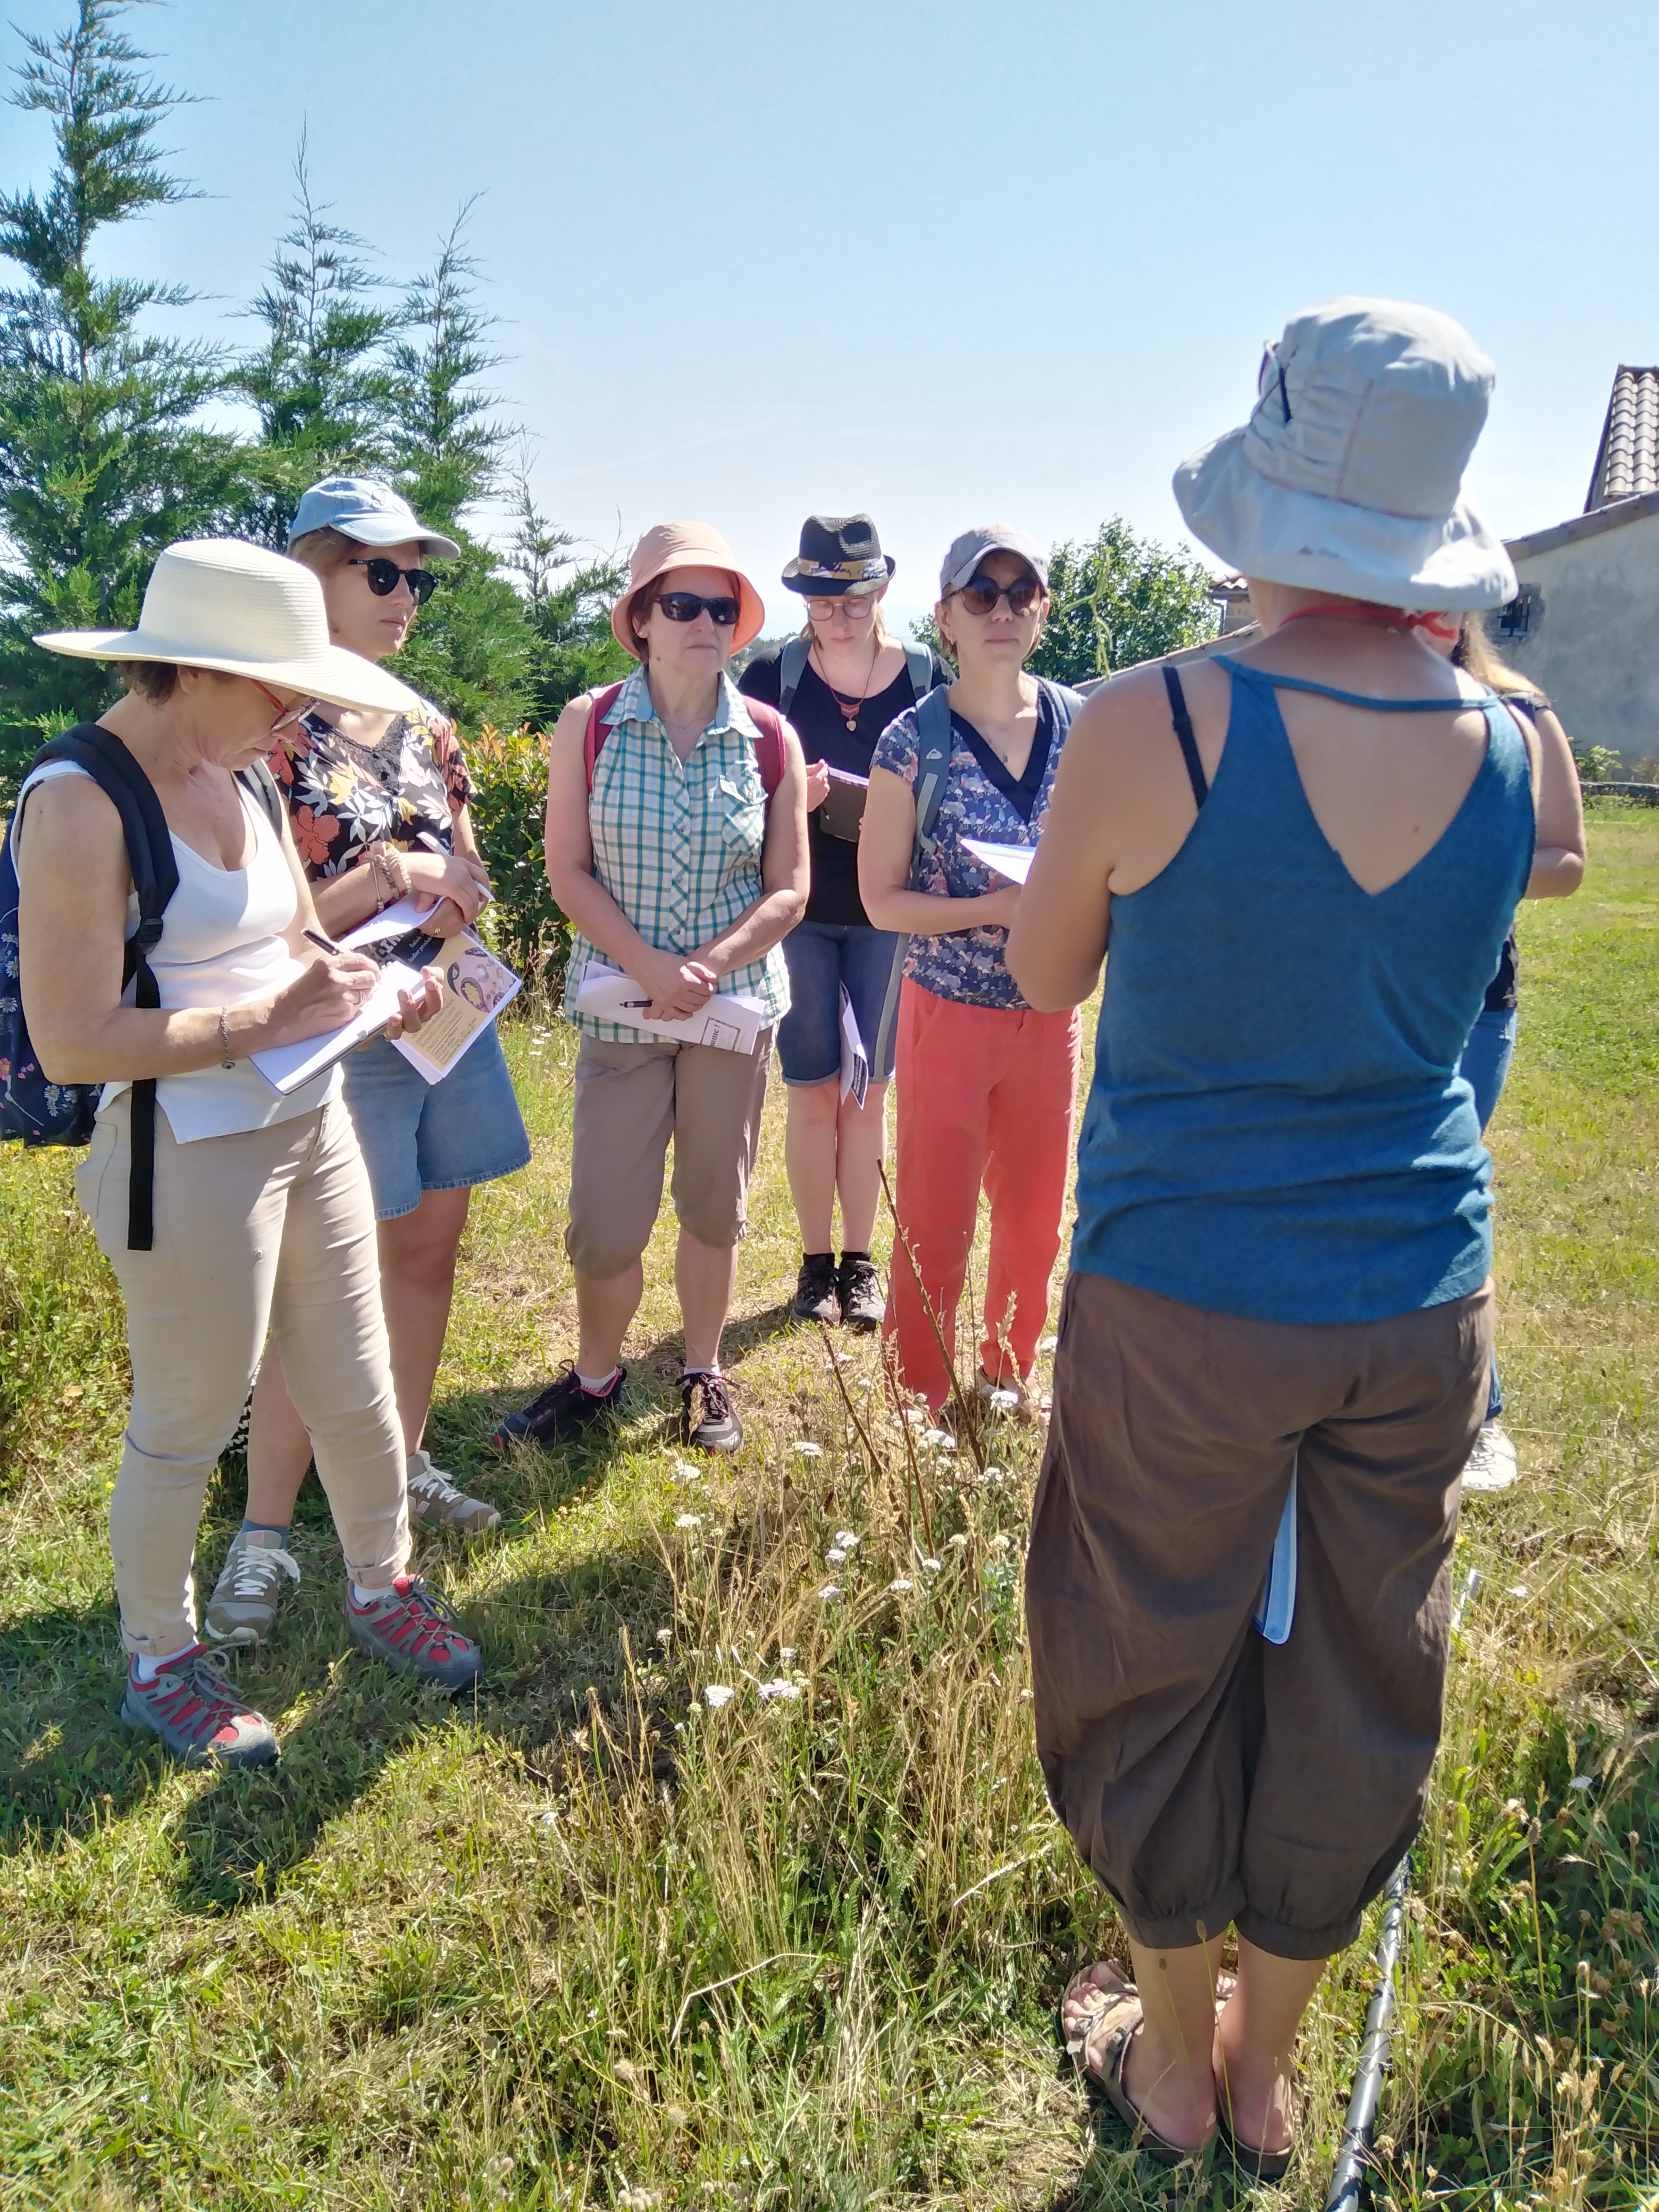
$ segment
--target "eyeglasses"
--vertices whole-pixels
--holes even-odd
[[[395,591],[400,579],[406,581],[417,606],[424,605],[436,589],[439,580],[435,574],[419,568],[404,569],[386,556],[352,559],[345,564],[363,567],[371,592],[378,596],[388,596]]]
[[[726,629],[737,625],[742,607],[738,598],[726,596],[707,598],[687,592],[672,592],[659,595],[653,602],[672,623],[690,623],[702,612],[707,611],[715,627]]]
[[[861,624],[870,619],[876,604],[874,595],[859,594],[830,598],[807,598],[806,607],[809,619],[816,623],[831,621],[837,613],[843,614],[852,623]]]
[[[304,718],[318,703],[314,697],[303,696],[286,707],[275,692],[258,678],[250,678],[279,711],[277,717],[270,726],[270,735],[275,736]]]
[[[1042,599],[1043,588],[1035,577],[1022,577],[1005,587],[988,576],[975,575],[954,595],[961,598],[973,613],[982,617],[990,617],[1005,597],[1015,617],[1025,617]]]

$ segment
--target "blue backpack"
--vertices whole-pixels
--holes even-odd
[[[160,996],[148,958],[161,935],[164,911],[179,883],[171,835],[154,787],[136,759],[113,732],[86,722],[53,739],[39,753],[31,770],[54,761],[70,761],[85,771],[115,805],[121,818],[130,868],[139,905],[139,925],[125,946],[122,986],[133,983],[137,1007],[157,1008]],[[46,1078],[29,1041],[21,1001],[18,928],[19,886],[12,842],[15,811],[0,856],[0,1139],[18,1139],[28,1146],[81,1145],[90,1141],[102,1083],[58,1085]],[[133,1082],[128,1248],[137,1251],[152,1249],[154,1139],[156,1086],[154,1079]],[[237,776],[280,830],[285,805],[270,770],[261,763]]]

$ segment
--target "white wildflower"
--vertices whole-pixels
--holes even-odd
[[[659,1628],[655,1633],[656,1638],[659,1644],[665,1646],[671,1643],[673,1631],[668,1627]]]
[[[706,1703],[711,1710],[718,1711],[731,1701],[734,1694],[732,1688],[725,1685],[711,1684],[705,1686],[702,1693]]]
[[[909,1578],[900,1577],[893,1579],[887,1586],[889,1593],[898,1596],[910,1593],[915,1587],[914,1583]]]
[[[787,1663],[793,1661],[797,1656],[797,1647],[780,1647],[779,1656],[781,1662]]]
[[[674,1526],[678,1530],[695,1531],[702,1526],[702,1516],[691,1512],[686,1512],[677,1516]]]
[[[1529,1594],[1528,1586],[1522,1583],[1510,1586],[1506,1594],[1516,1599],[1525,1599]]]
[[[932,1574],[940,1571],[943,1564],[938,1558],[920,1557],[919,1565],[923,1571]]]
[[[671,1480],[678,1484],[693,1484],[702,1482],[704,1479],[704,1471],[695,1464],[678,1459],[673,1464]]]
[[[784,1678],[780,1677],[758,1685],[758,1694],[763,1702],[798,1700],[801,1693],[798,1686]]]
[[[986,1401],[988,1410],[996,1414],[1008,1415],[1018,1412],[1020,1403],[1020,1393],[1011,1389],[999,1388],[986,1393]]]
[[[1588,1775],[1574,1777],[1569,1785],[1571,1790],[1581,1792],[1587,1791],[1593,1788],[1595,1778]]]
[[[966,1534],[959,1532],[950,1536],[946,1540],[947,1548],[963,1551],[968,1546],[969,1539]]]
[[[988,1463],[984,1469],[985,1479],[988,1481],[996,1481],[1001,1480],[1008,1471],[997,1465]]]
[[[841,1587],[832,1582],[821,1588],[817,1593],[819,1599],[824,1601],[831,1601],[840,1599],[844,1594]]]
[[[1039,1340],[1037,1349],[1040,1353],[1051,1352],[1057,1349],[1059,1339],[1057,1335],[1050,1335]]]
[[[857,1533],[844,1529],[836,1531],[833,1539],[834,1544],[845,1553],[850,1553],[857,1548],[860,1540]]]
[[[947,1430],[930,1426],[925,1430],[920,1440],[924,1449],[933,1450],[956,1450],[956,1439]]]
[[[837,1567],[844,1565],[848,1556],[847,1551],[838,1546],[831,1546],[825,1553],[825,1564],[833,1567]]]
[[[805,1459],[815,1459],[823,1455],[823,1447],[817,1443],[808,1440],[797,1440],[793,1448],[797,1455]]]
[[[988,1548],[992,1553],[1000,1554],[1007,1551],[1010,1545],[1010,1540],[1006,1534],[999,1533],[990,1540]]]

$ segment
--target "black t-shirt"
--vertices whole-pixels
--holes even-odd
[[[864,700],[851,731],[830,692],[809,660],[797,688],[787,717],[799,737],[807,763],[821,760],[848,773],[868,777],[876,742],[888,724],[915,702],[908,670],[902,670],[891,685]],[[808,820],[811,883],[805,919],[829,926],[870,926],[857,889],[857,844],[823,833],[815,808]],[[738,685],[744,695],[776,708],[780,701],[781,647],[757,656],[744,669]],[[952,672],[936,653],[933,659],[933,685],[953,681]]]

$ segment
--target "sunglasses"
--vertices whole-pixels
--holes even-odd
[[[1012,612],[1016,617],[1026,616],[1042,597],[1042,586],[1034,577],[1024,577],[1004,587],[989,576],[975,576],[957,592],[973,613],[982,617],[990,617],[1005,597]]]
[[[371,592],[377,596],[388,596],[395,591],[400,579],[406,581],[418,607],[425,605],[436,589],[439,580],[435,574],[419,568],[404,569],[387,557],[379,556],[350,560],[345,564],[363,567]]]
[[[659,595],[653,602],[669,620],[679,623],[691,623],[705,611],[717,628],[734,628],[739,618],[741,605],[739,599],[726,595],[706,598],[687,592],[672,592]]]

